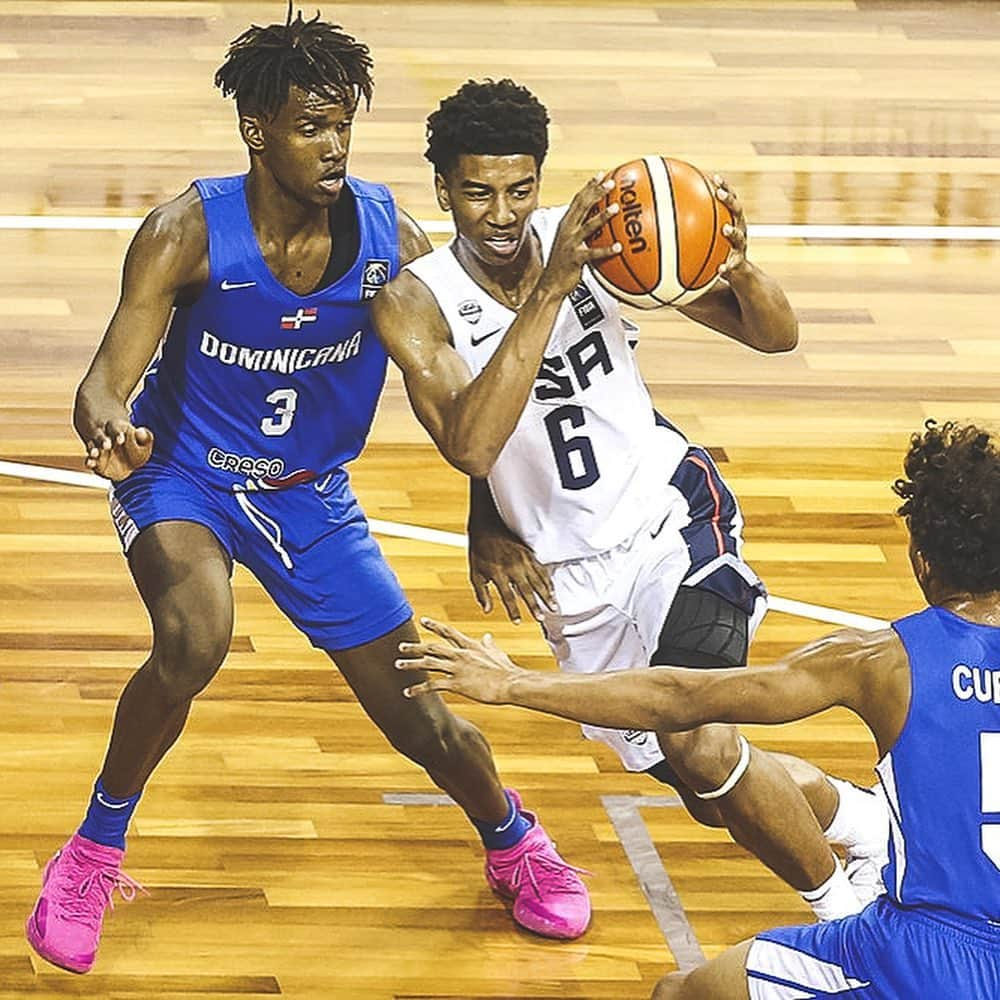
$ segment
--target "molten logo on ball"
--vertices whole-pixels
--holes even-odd
[[[647,243],[643,236],[642,216],[645,210],[636,190],[636,177],[632,175],[625,175],[618,183],[618,199],[621,209],[621,217],[631,253],[641,253],[647,250]]]
[[[720,265],[725,261],[731,248],[721,228],[733,219],[728,207],[716,199],[714,187],[700,170],[682,161],[656,156],[649,156],[622,165],[610,173],[617,186],[600,201],[598,210],[615,201],[621,210],[589,240],[590,246],[607,247],[618,241],[623,247],[622,253],[594,265],[594,273],[603,287],[621,301],[646,310],[666,305],[683,306],[693,301],[714,285]]]

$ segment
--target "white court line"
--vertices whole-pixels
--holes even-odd
[[[994,242],[1000,241],[1000,226],[842,225],[799,224],[750,224],[747,235],[755,239],[811,239],[844,242],[868,240],[881,240],[893,242],[921,241]],[[134,231],[142,221],[141,217],[0,215],[0,230],[17,230]],[[451,234],[454,230],[449,221],[423,219],[417,222],[426,232],[432,234]]]
[[[775,596],[769,596],[770,609],[799,617],[807,618],[845,627],[857,628],[866,631],[876,631],[888,627],[889,623],[880,619]],[[108,481],[92,474],[22,463],[0,460],[0,475],[108,491]],[[467,538],[464,534],[376,519],[368,519],[372,531],[378,534],[427,542],[463,549],[467,547]]]

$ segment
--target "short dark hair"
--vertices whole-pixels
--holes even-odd
[[[897,512],[906,518],[913,542],[927,560],[933,573],[943,584],[976,594],[1000,590],[1000,451],[990,433],[975,425],[949,422],[940,425],[929,419],[922,433],[914,434],[904,461],[905,478],[896,480],[893,491],[904,500]]]
[[[439,107],[427,120],[427,148],[425,156],[433,165],[437,173],[444,175],[453,168],[461,155],[500,155],[523,154],[531,155],[540,169],[548,149],[547,127],[549,120],[547,110],[527,88],[507,78],[500,80],[468,81],[453,95],[441,101]]]
[[[346,105],[355,106],[363,95],[369,107],[374,87],[372,72],[374,65],[367,46],[342,30],[341,26],[322,21],[318,12],[312,20],[304,21],[300,10],[292,20],[292,7],[290,2],[286,24],[274,24],[264,27],[253,25],[231,43],[225,61],[215,74],[215,83],[226,97],[234,95],[240,113],[258,113],[273,120],[287,101],[292,84],[307,92],[320,93]]]

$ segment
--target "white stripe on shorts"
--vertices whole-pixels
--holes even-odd
[[[853,989],[862,988],[871,984],[848,976],[841,966],[779,943],[757,938],[751,945],[747,958],[746,969],[751,1000],[776,1000],[780,998],[813,998],[817,992],[824,996],[850,993]],[[789,988],[805,992],[783,992]]]

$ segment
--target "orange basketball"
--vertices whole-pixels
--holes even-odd
[[[712,285],[731,248],[721,229],[733,220],[730,210],[715,197],[715,186],[698,168],[679,160],[656,156],[647,156],[619,166],[610,175],[617,185],[599,202],[599,209],[617,200],[621,210],[587,242],[593,247],[605,247],[620,242],[622,253],[592,266],[599,281],[617,299],[642,309],[684,305],[694,301]]]

